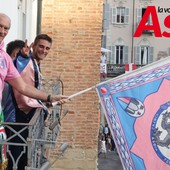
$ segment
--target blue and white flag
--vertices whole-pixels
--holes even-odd
[[[113,137],[124,169],[127,170],[170,170],[170,58],[168,57],[158,61],[129,73],[127,73],[100,84],[96,88],[98,94],[105,113],[106,118]]]

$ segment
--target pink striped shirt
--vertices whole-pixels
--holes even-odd
[[[14,79],[20,76],[20,75],[14,65],[12,60],[8,54],[3,50],[4,45],[3,41],[0,45],[0,102],[2,99],[2,92],[4,88],[4,81],[8,81],[9,80]]]

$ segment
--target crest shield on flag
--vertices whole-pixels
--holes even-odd
[[[106,119],[118,150],[119,155],[124,169],[127,170],[166,170],[170,169],[170,92],[170,58],[168,57],[158,61],[129,73],[122,75],[100,84],[96,88],[99,98],[105,114]]]

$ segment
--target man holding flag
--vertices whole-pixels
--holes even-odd
[[[4,86],[4,81],[6,81],[18,91],[23,94],[30,97],[41,100],[45,102],[53,102],[58,101],[60,105],[61,104],[65,103],[68,98],[67,96],[60,96],[62,95],[57,96],[53,96],[53,97],[25,83],[16,69],[13,64],[12,60],[8,54],[3,50],[4,44],[3,39],[4,41],[4,39],[8,33],[11,25],[11,21],[9,17],[6,15],[2,13],[0,13],[0,102],[2,98],[2,93]],[[3,159],[5,154],[5,149],[1,147],[0,163],[0,167],[2,170],[6,168],[7,163],[7,159]],[[0,103],[0,113],[1,115],[0,122],[3,122],[3,119],[1,105]],[[5,135],[2,135],[4,136],[0,139],[3,140],[4,140]],[[0,133],[4,133],[4,131]]]

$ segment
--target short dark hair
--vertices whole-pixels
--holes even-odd
[[[41,34],[37,35],[34,41],[34,45],[35,44],[41,39],[46,40],[50,43],[52,44],[52,38],[50,37],[46,34]]]
[[[14,50],[18,48],[21,49],[25,46],[25,42],[21,40],[16,40],[12,41],[8,43],[6,48],[6,52],[11,56],[11,55],[13,51]]]

